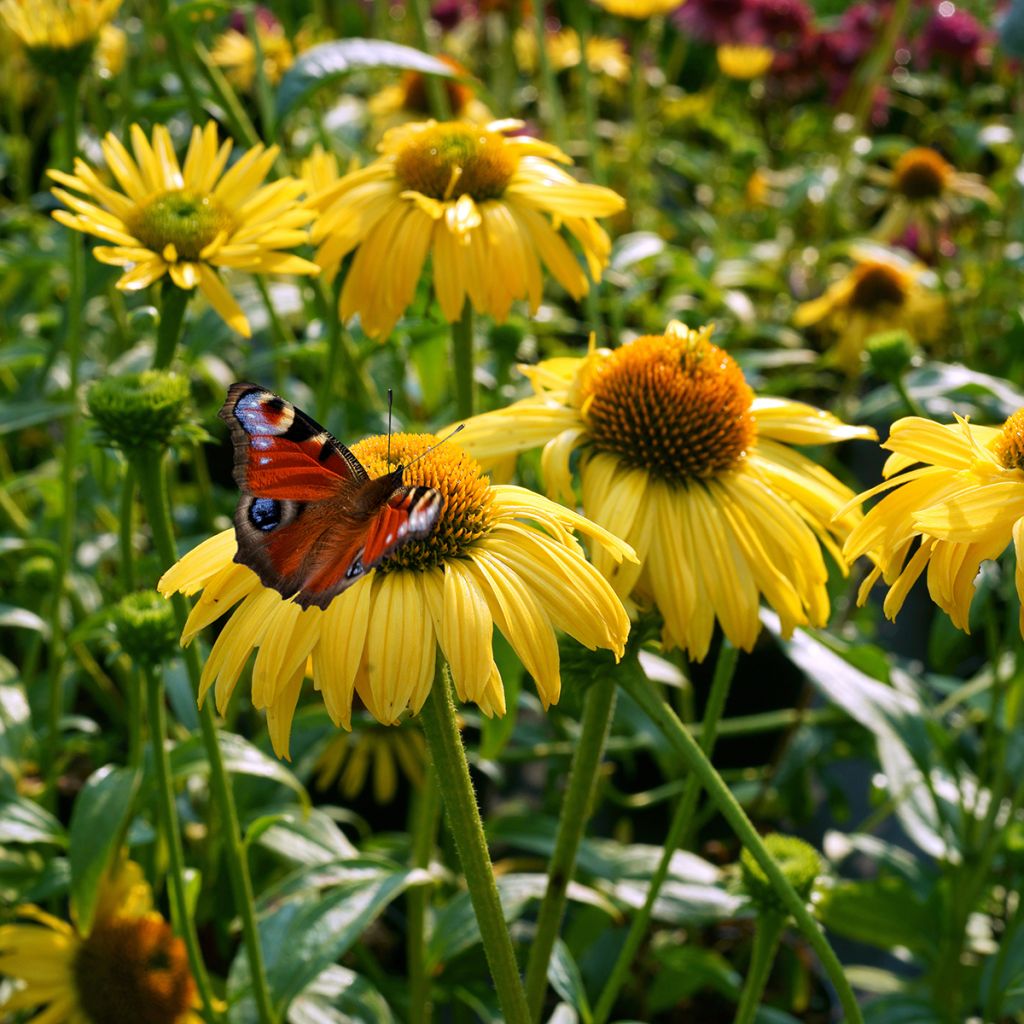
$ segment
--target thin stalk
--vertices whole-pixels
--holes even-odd
[[[554,73],[549,58],[544,5],[539,4],[535,9],[533,18],[536,38],[537,62],[541,82],[539,92],[543,100],[543,118],[548,124],[556,145],[564,149],[566,142],[566,130],[560,95]]]
[[[205,123],[206,115],[182,56],[180,40],[177,31],[177,25],[170,12],[169,0],[157,0],[158,16],[166,43],[168,54],[185,95],[191,121],[195,124]]]
[[[451,120],[452,112],[448,94],[441,79],[435,75],[424,75],[428,102],[433,117],[440,121]],[[426,0],[412,0],[406,7],[412,12],[418,46],[426,53],[433,54],[436,49],[430,37],[427,25],[429,17]]]
[[[129,669],[123,673],[121,681],[128,695],[129,741],[128,763],[130,767],[138,769],[142,767],[144,746],[143,737],[143,722],[146,716],[146,704],[143,686],[144,681],[139,679],[138,675]]]
[[[587,144],[587,166],[591,176],[597,184],[605,184],[605,177],[603,163],[600,158],[602,151],[597,134],[597,99],[594,87],[595,82],[587,61],[587,45],[590,39],[590,12],[586,4],[569,4],[569,10],[573,26],[579,36],[580,62],[577,69],[577,79]]]
[[[669,706],[653,692],[646,677],[638,669],[622,672],[621,684],[642,709],[698,777],[702,786],[741,842],[761,867],[787,912],[793,916],[797,925],[816,954],[839,997],[848,1024],[863,1024],[863,1018],[855,996],[839,960],[811,913],[785,877],[736,798],[697,743]]]
[[[685,789],[674,811],[660,860],[650,882],[644,904],[631,923],[626,939],[595,1007],[592,1024],[603,1024],[609,1017],[638,950],[646,934],[660,890],[666,880],[675,851],[685,845],[699,797],[700,787],[697,775],[691,772],[687,780]],[[709,759],[713,753],[720,722],[738,660],[738,650],[723,639],[717,658],[711,686],[700,730],[699,745]]]
[[[332,292],[327,291],[322,282],[314,278],[310,282],[318,315],[327,328],[328,353],[326,367],[318,396],[317,409],[319,419],[325,420],[333,400],[335,381],[339,367],[343,371],[345,383],[344,396],[347,403],[353,403],[358,406],[357,412],[361,413],[379,407],[379,397],[363,366],[347,332],[343,328],[339,315],[337,288]]]
[[[283,390],[287,373],[287,367],[285,350],[294,339],[274,307],[265,279],[260,275],[256,275],[256,284],[268,316],[273,349],[275,366],[274,373],[275,386],[279,392]]]
[[[79,419],[78,395],[80,376],[82,322],[81,313],[84,300],[84,256],[80,234],[70,229],[68,244],[69,286],[64,341],[68,364],[71,407],[64,423],[64,447],[61,467],[62,503],[59,531],[58,552],[50,619],[49,700],[45,754],[47,798],[52,806],[56,799],[60,722],[63,705],[62,671],[68,653],[62,613],[63,597],[73,563],[76,502]],[[70,171],[77,151],[80,80],[75,77],[59,78],[59,92],[62,111],[62,164]]]
[[[218,66],[213,63],[209,51],[198,37],[193,37],[192,44],[200,69],[207,80],[224,112],[225,118],[232,133],[250,147],[255,146],[261,142],[259,134],[231,86]]]
[[[170,903],[174,929],[185,942],[190,968],[198,990],[206,1018],[215,1020],[214,997],[200,948],[194,920],[187,903],[184,852],[174,798],[168,753],[166,747],[167,724],[164,703],[165,698],[162,674],[151,666],[146,665],[141,668],[145,684],[156,787],[157,808],[161,829],[165,835],[168,850]]]
[[[920,417],[925,417],[925,412],[909,392],[907,388],[902,373],[893,380],[894,386],[910,415]]]
[[[645,52],[651,40],[651,24],[653,19],[649,18],[634,23],[632,77],[630,85],[630,101],[633,124],[633,147],[634,173],[630,175],[628,193],[629,206],[633,208],[642,194],[640,187],[643,177],[643,169],[646,165],[648,124],[647,113],[647,80],[645,62]]]
[[[478,924],[486,957],[506,1024],[530,1024],[531,1020],[520,978],[514,948],[506,925],[465,753],[457,723],[450,682],[443,662],[439,657],[434,683],[420,714],[430,754],[441,788],[448,826],[454,839]]]
[[[135,589],[135,574],[133,540],[133,518],[135,491],[135,476],[131,464],[126,462],[123,471],[119,512],[119,555],[121,584],[126,594]]]
[[[533,1020],[539,1019],[547,986],[547,974],[551,953],[558,936],[567,903],[567,890],[574,872],[579,846],[592,810],[603,753],[614,714],[616,692],[614,678],[593,681],[586,693],[580,733],[561,810],[555,843],[548,869],[548,883],[539,911],[526,972],[526,995]]]
[[[160,296],[160,317],[157,336],[157,344],[152,365],[154,369],[167,369],[173,362],[177,347],[182,336],[182,330],[186,308],[191,293],[179,287],[167,278],[162,285]]]
[[[276,1024],[276,1016],[271,1000],[256,918],[254,894],[233,793],[220,750],[211,703],[205,701],[200,711],[201,734],[210,768],[210,784],[221,819],[221,835],[236,908],[241,921],[243,940],[248,958],[254,998],[261,1024]],[[133,462],[145,505],[156,549],[162,561],[169,567],[177,558],[163,458],[141,457]],[[197,646],[191,645],[184,650],[184,661],[193,686],[197,691],[202,674]],[[183,595],[178,594],[172,599],[179,628],[183,628],[188,615],[188,604]]]
[[[471,303],[467,295],[460,319],[451,324],[451,330],[455,379],[456,405],[457,416],[461,419],[474,415],[474,362],[473,339],[473,311]]]
[[[245,9],[245,16],[246,31],[253,45],[256,71],[255,92],[264,139],[270,142],[274,141],[276,129],[274,110],[273,92],[266,75],[262,46],[259,37],[255,5],[248,5]]]
[[[757,923],[751,957],[734,1024],[753,1024],[766,986],[770,975],[775,956],[785,925],[785,915],[774,913],[766,913],[761,916]]]
[[[431,886],[421,885],[411,889],[406,897],[408,912],[407,954],[409,981],[409,1024],[430,1024],[432,1017],[431,994],[431,981],[426,964],[427,918],[431,896]],[[436,843],[441,807],[441,795],[437,779],[432,771],[428,769],[416,797],[412,835],[412,867],[424,869],[429,868]]]

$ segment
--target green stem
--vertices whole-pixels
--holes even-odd
[[[155,774],[157,809],[161,828],[165,835],[170,865],[169,876],[170,902],[174,929],[184,940],[191,969],[207,1019],[215,1019],[214,998],[200,948],[193,917],[189,910],[186,892],[184,853],[179,823],[175,806],[168,753],[166,747],[167,724],[164,703],[165,696],[162,675],[151,666],[143,665],[142,671],[145,681],[151,744]]]
[[[530,1024],[531,1020],[520,978],[514,948],[506,925],[465,753],[458,727],[447,670],[440,658],[433,686],[420,714],[432,762],[440,783],[448,826],[454,839],[478,924],[485,953],[506,1024]]]
[[[344,373],[345,386],[344,395],[346,402],[357,406],[353,420],[360,419],[362,413],[380,406],[378,396],[354,347],[349,336],[342,326],[338,306],[338,281],[333,293],[326,290],[322,282],[315,278],[310,281],[318,314],[322,322],[326,325],[328,349],[326,366],[318,396],[317,409],[318,418],[322,421],[327,417],[334,395],[334,386],[339,364]]]
[[[464,419],[474,414],[474,362],[473,339],[473,311],[471,303],[467,295],[460,319],[451,324],[455,380],[457,418]]]
[[[785,877],[737,800],[700,747],[669,706],[654,693],[639,667],[633,671],[624,671],[620,682],[698,777],[702,786],[741,842],[761,867],[788,912],[792,915],[801,931],[818,956],[825,971],[837,992],[846,1017],[846,1024],[863,1024],[863,1017],[841,963],[805,904]]]
[[[602,148],[599,143],[596,127],[597,119],[597,101],[594,78],[590,70],[587,58],[587,47],[590,37],[590,12],[586,4],[569,4],[573,27],[578,34],[581,59],[577,69],[577,77],[587,144],[587,165],[592,178],[599,184],[605,184],[604,168],[601,159]]]
[[[257,131],[235,92],[218,66],[213,63],[209,51],[197,36],[192,39],[193,49],[201,70],[206,78],[225,114],[225,118],[232,133],[250,147],[258,145],[261,140]]]
[[[539,3],[535,8],[533,18],[536,38],[537,64],[541,81],[540,95],[543,99],[543,118],[548,124],[556,145],[564,150],[566,142],[566,132],[560,94],[548,54],[548,44],[545,20],[545,6]]]
[[[907,389],[902,374],[894,379],[893,383],[896,390],[908,411],[911,416],[925,417],[925,413]]]
[[[274,115],[274,107],[273,92],[267,79],[264,63],[264,56],[259,36],[255,5],[248,5],[245,10],[246,31],[253,45],[256,71],[255,89],[256,97],[264,139],[270,142],[274,141],[276,126]]]
[[[121,682],[128,695],[129,735],[128,765],[133,768],[142,768],[144,747],[143,738],[143,721],[146,716],[146,705],[143,684],[136,673],[128,669],[123,675]]]
[[[266,281],[261,275],[255,275],[256,284],[268,317],[274,355],[274,372],[275,386],[279,392],[284,389],[287,372],[287,361],[286,350],[293,341],[293,337],[275,309]]]
[[[191,120],[195,124],[205,123],[206,115],[182,56],[181,46],[177,31],[177,22],[171,17],[169,0],[157,0],[158,16],[161,23],[169,57],[185,94]]]
[[[79,418],[78,394],[80,381],[82,308],[84,301],[84,255],[79,232],[71,230],[68,234],[69,287],[65,325],[64,346],[67,353],[71,407],[64,424],[64,447],[61,466],[62,503],[60,523],[55,585],[52,600],[50,622],[49,698],[45,754],[47,797],[52,806],[56,800],[56,786],[59,775],[60,723],[63,706],[62,674],[67,655],[67,645],[62,614],[63,600],[73,562],[76,503]],[[72,167],[77,150],[80,79],[64,77],[58,80],[63,119],[62,163],[69,171]]]
[[[674,811],[661,857],[650,882],[644,905],[632,921],[626,939],[595,1007],[592,1024],[603,1024],[608,1019],[637,952],[646,934],[660,890],[666,880],[675,851],[685,845],[700,792],[698,776],[691,772],[684,791]],[[700,729],[700,747],[708,757],[712,756],[720,722],[738,660],[738,650],[723,639],[717,658],[713,679]]]
[[[452,112],[447,91],[441,79],[435,75],[424,75],[428,102],[433,117],[440,121],[451,120]],[[434,54],[435,48],[427,27],[429,17],[426,0],[410,0],[406,8],[412,11],[418,46],[425,53]]]
[[[167,369],[172,364],[178,344],[181,338],[186,308],[191,293],[179,287],[167,278],[161,287],[160,300],[160,317],[157,336],[157,344],[152,365],[154,369]]]
[[[603,752],[614,714],[616,692],[614,679],[608,678],[593,681],[586,693],[581,728],[572,764],[568,785],[562,805],[555,843],[548,869],[548,884],[539,910],[534,938],[531,945],[526,974],[527,1001],[533,1020],[539,1019],[547,986],[548,967],[552,950],[558,936],[567,903],[567,890],[573,875],[579,846],[592,810]]]
[[[209,764],[211,789],[223,823],[221,835],[236,908],[241,921],[243,940],[248,958],[255,1002],[261,1024],[275,1024],[276,1017],[271,1000],[256,918],[254,894],[232,789],[219,746],[211,703],[205,701],[200,711],[201,733]],[[133,461],[140,491],[144,500],[155,547],[163,563],[170,566],[177,558],[163,458],[139,457]],[[197,691],[202,671],[197,645],[191,645],[184,650],[184,661],[193,686]],[[188,603],[179,593],[172,598],[179,628],[183,628],[188,615]]]
[[[133,518],[135,491],[135,476],[131,464],[126,462],[124,466],[119,513],[119,552],[121,584],[126,594],[135,589],[135,575],[133,541]]]
[[[411,889],[407,896],[408,918],[407,951],[409,982],[409,1024],[430,1024],[432,1017],[431,994],[431,981],[427,968],[426,948],[427,936],[427,917],[431,896],[431,886],[421,885]],[[428,769],[416,797],[412,837],[412,867],[429,869],[436,841],[441,807],[441,794],[435,774]]]
[[[754,1024],[754,1020],[770,975],[777,948],[785,926],[785,916],[777,913],[765,913],[757,922],[750,964],[748,970],[737,1011],[734,1024]]]

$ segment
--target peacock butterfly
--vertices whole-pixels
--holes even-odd
[[[404,486],[402,464],[373,480],[353,453],[302,411],[259,385],[242,382],[232,384],[219,415],[230,427],[234,450],[234,478],[242,492],[234,518],[238,548],[234,561],[253,569],[263,584],[303,607],[326,608],[332,599],[408,541],[431,534],[443,506],[440,493],[432,488]]]

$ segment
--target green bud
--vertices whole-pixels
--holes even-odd
[[[916,346],[912,337],[904,330],[891,330],[871,335],[866,342],[866,349],[872,369],[880,377],[889,381],[897,381],[911,364],[916,351]]]
[[[813,847],[799,838],[780,834],[771,834],[763,838],[766,848],[801,899],[806,902],[810,897],[814,885],[822,869],[821,857]],[[767,876],[748,850],[744,847],[740,860],[743,888],[761,913],[787,914],[786,909]]]
[[[155,591],[141,591],[126,596],[116,605],[113,612],[119,641],[123,650],[134,662],[151,665],[156,665],[175,650],[177,643],[177,629],[173,608],[170,602]]]
[[[188,411],[189,385],[187,378],[166,371],[150,370],[98,380],[89,388],[87,399],[89,412],[107,443],[129,454],[144,451],[160,452],[168,447],[176,430],[182,423]]]
[[[56,576],[56,568],[54,560],[50,555],[38,554],[30,557],[18,565],[16,572],[16,578],[18,585],[26,591],[45,593],[50,591],[54,584]]]

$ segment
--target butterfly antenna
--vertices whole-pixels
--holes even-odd
[[[388,402],[388,423],[387,446],[387,464],[389,471],[391,467],[391,445],[392,423],[393,390],[389,387],[387,392]]]
[[[463,429],[466,424],[459,424],[446,435],[411,461],[405,468],[412,465],[449,440]]]

